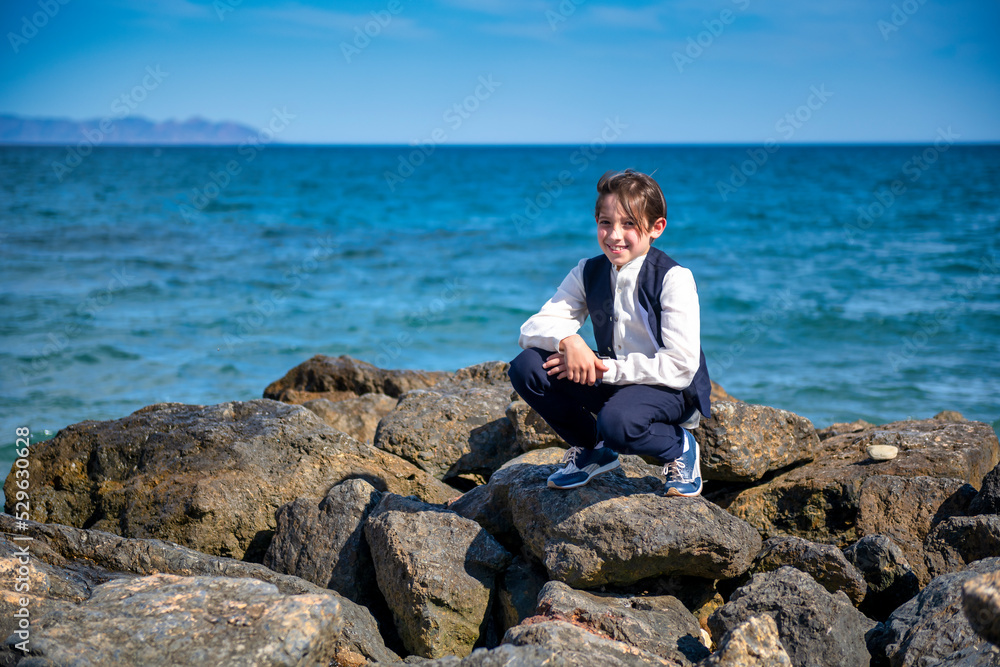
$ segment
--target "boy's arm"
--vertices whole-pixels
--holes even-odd
[[[661,336],[663,344],[652,357],[638,353],[629,354],[624,359],[606,360],[609,370],[604,376],[603,381],[612,384],[658,384],[680,390],[690,385],[700,364],[700,309],[696,285],[691,270],[677,266],[666,273],[661,294]]]
[[[577,333],[588,315],[582,276],[584,258],[564,279],[553,297],[543,305],[540,311],[531,317],[520,327],[519,345],[524,349],[535,347],[555,352],[559,350],[559,342]]]

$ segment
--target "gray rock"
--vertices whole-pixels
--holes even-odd
[[[919,582],[903,552],[890,538],[882,535],[867,535],[843,551],[845,557],[863,573],[867,586],[867,594],[858,608],[869,617],[881,621],[885,621],[892,612],[919,592]]]
[[[985,514],[968,517],[952,517],[938,524],[928,536],[924,546],[928,571],[934,576],[964,570],[966,564],[989,557],[1000,555],[1000,515]]]
[[[482,507],[494,512],[493,526],[512,525],[522,539],[526,550],[546,567],[549,577],[577,588],[589,588],[605,584],[628,584],[650,577],[666,575],[688,575],[712,579],[736,576],[746,570],[760,547],[760,537],[752,527],[702,498],[666,497],[658,466],[649,466],[636,457],[622,457],[622,467],[593,479],[588,485],[570,490],[549,489],[546,480],[558,465],[534,465],[523,461],[540,459],[547,451],[552,461],[562,452],[542,449],[510,462],[491,477]]]
[[[121,419],[101,422],[88,421],[62,429],[55,438],[32,445],[31,519],[102,530],[129,537],[166,539],[207,553],[260,562],[276,526],[274,512],[281,506],[299,497],[322,497],[331,486],[347,478],[361,477],[379,489],[416,495],[431,501],[443,501],[454,493],[450,488],[399,458],[356,441],[330,427],[305,408],[263,399],[207,406],[161,404],[150,406]],[[13,509],[14,474],[6,482],[8,509]]]
[[[489,475],[507,460],[520,453],[512,424],[506,415],[511,389],[506,372],[509,365],[502,362],[491,362],[459,370],[453,378],[428,389],[411,391],[403,395],[396,409],[381,420],[375,435],[375,445],[381,449],[401,457],[440,480],[467,474]]]
[[[298,404],[323,397],[334,402],[370,393],[375,393],[397,398],[408,391],[432,386],[451,377],[451,373],[403,370],[386,370],[348,356],[332,357],[324,355],[316,355],[292,369],[281,379],[271,383],[264,391],[263,397],[284,402]]]
[[[998,464],[983,478],[978,495],[974,499],[969,507],[969,515],[988,514],[1000,514],[1000,464]]]
[[[44,524],[28,521],[22,529],[11,515],[0,514],[0,532],[31,537],[32,567],[47,567],[47,585],[37,587],[32,579],[33,592],[60,605],[65,602],[75,603],[88,599],[95,587],[112,580],[163,573],[190,576],[213,576],[256,579],[273,585],[284,595],[325,595],[334,597],[340,603],[343,626],[336,648],[339,665],[363,664],[368,660],[391,662],[399,658],[387,649],[378,631],[375,620],[366,608],[297,577],[281,574],[259,564],[211,556],[171,543],[153,539],[131,539],[95,530],[85,530],[57,524]]]
[[[892,475],[876,475],[867,479],[861,486],[858,517],[858,531],[863,535],[881,534],[890,537],[902,550],[922,586],[927,584],[931,577],[924,564],[924,542],[935,525],[952,516],[964,515],[976,491],[972,486],[959,479],[921,476],[903,477]]]
[[[374,567],[364,534],[364,526],[368,516],[382,497],[382,493],[363,480],[351,479],[334,486],[318,504],[314,499],[300,498],[279,508],[276,515],[277,529],[262,563],[275,571],[300,577],[324,588],[329,588],[354,601],[370,606],[369,593],[377,586]]]
[[[572,589],[561,582],[551,581],[544,586],[538,598],[537,618],[531,621],[552,620],[565,621],[602,637],[624,643],[684,665],[691,665],[709,655],[708,649],[700,642],[701,630],[697,620],[678,599],[670,596],[637,597],[633,596],[597,595]]]
[[[545,570],[519,555],[516,556],[498,581],[497,610],[500,634],[535,614],[538,602],[538,596],[542,588],[548,581]]]
[[[750,583],[735,592],[729,602],[708,618],[713,637],[720,637],[752,617],[766,614],[775,621],[781,642],[793,665],[816,667],[858,667],[870,663],[865,641],[866,634],[877,625],[854,608],[845,594],[829,592],[808,575],[794,568],[786,566],[772,572],[754,575]]]
[[[820,441],[811,421],[794,413],[762,405],[749,404],[741,401],[724,401],[712,403],[712,417],[703,420],[693,433],[702,448],[701,457],[702,473],[705,479],[725,481],[750,482],[759,480],[769,472],[811,460],[818,454]]]
[[[493,649],[480,648],[463,658],[448,656],[436,659],[426,659],[410,655],[404,662],[422,667],[579,667],[593,667],[591,663],[570,662],[568,658],[547,647],[534,645],[516,646],[504,644]],[[382,663],[369,665],[369,667],[381,667]]]
[[[325,666],[336,657],[336,641],[342,624],[338,599],[327,595],[286,595],[270,584],[249,578],[189,577],[160,574],[150,576],[112,581],[96,587],[89,599],[81,604],[50,612],[32,623],[28,659],[70,666],[131,664],[136,665],[188,666],[196,664]],[[5,646],[9,652],[15,643],[8,639]]]
[[[710,656],[698,664],[698,667],[791,667],[791,660],[782,646],[774,619],[770,616],[763,614],[759,616],[752,616],[746,621],[737,625],[726,633],[721,639],[717,650]]]
[[[535,645],[552,650],[567,665],[586,667],[598,665],[610,667],[682,667],[682,663],[634,647],[629,644],[597,635],[583,628],[565,621],[543,620],[539,622],[526,622],[507,631],[503,643],[521,647]]]
[[[813,461],[782,474],[767,482],[741,491],[725,505],[728,510],[756,527],[764,537],[792,535],[820,543],[830,543],[844,548],[861,537],[857,529],[861,485],[870,477],[883,474],[904,477],[947,477],[978,485],[988,471],[1000,462],[1000,442],[991,426],[981,422],[951,422],[932,419],[891,423],[860,432],[837,435],[822,441],[822,452]],[[899,448],[898,456],[890,461],[872,462],[866,452],[867,444],[893,444]]]
[[[465,657],[474,648],[487,624],[493,598],[495,578],[510,562],[510,555],[477,524],[452,512],[409,498],[386,494],[368,519],[365,530],[375,565],[378,585],[394,615],[400,637],[409,651],[423,657],[436,658],[451,654]]]
[[[785,565],[794,567],[808,574],[831,593],[843,591],[856,606],[862,602],[867,591],[867,584],[861,571],[847,560],[841,550],[831,545],[814,543],[797,537],[773,537],[765,541],[761,550],[754,560],[748,574],[773,571]]]
[[[962,589],[962,600],[963,610],[970,625],[976,632],[980,636],[996,646],[1000,646],[1000,570],[972,577],[964,582]]]
[[[505,413],[514,430],[516,447],[522,452],[553,447],[565,448],[569,446],[552,429],[537,412],[530,407],[525,401],[519,399],[511,402],[506,409]]]
[[[301,404],[306,408],[316,414],[329,426],[344,433],[361,442],[372,444],[379,421],[395,409],[399,400],[382,394],[370,393],[357,397],[334,402],[324,398],[314,399]]]
[[[931,665],[947,667],[994,667],[1000,659],[1000,650],[976,634],[962,610],[962,586],[978,575],[1000,571],[1000,558],[990,558],[975,562],[961,572],[947,574],[936,577],[912,600],[903,605],[893,613],[885,624],[884,630],[871,645],[873,655],[879,654],[883,648],[892,667],[915,665]]]

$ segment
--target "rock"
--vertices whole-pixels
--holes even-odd
[[[883,649],[892,666],[925,665],[964,667],[994,667],[1000,659],[1000,650],[976,634],[962,610],[962,589],[964,584],[978,575],[1000,571],[1000,558],[990,558],[975,562],[961,572],[945,574],[935,578],[914,598],[895,611],[885,624],[883,632],[875,638],[870,647],[874,656]]]
[[[505,413],[513,428],[515,437],[516,449],[525,452],[533,450],[553,447],[568,448],[568,446],[552,429],[537,412],[530,407],[525,401],[519,399],[511,402],[507,407]]]
[[[83,422],[63,429],[53,439],[32,445],[31,519],[97,529],[130,537],[165,539],[211,554],[260,562],[276,527],[274,513],[279,507],[299,497],[322,497],[331,486],[347,478],[361,477],[380,490],[417,495],[429,501],[444,501],[454,493],[449,487],[397,457],[358,442],[329,427],[307,409],[264,399],[207,406],[153,404],[120,420]],[[9,509],[13,509],[14,474],[9,475],[5,487]]]
[[[869,445],[866,449],[867,455],[873,460],[878,461],[893,460],[898,454],[898,447],[891,445]]]
[[[45,587],[36,587],[36,580],[32,580],[32,590],[56,601],[78,602],[88,598],[95,587],[111,580],[163,573],[188,576],[217,576],[231,578],[253,578],[274,585],[280,593],[287,595],[332,595],[340,604],[343,628],[336,645],[338,665],[350,666],[363,664],[368,660],[391,662],[399,660],[397,656],[386,648],[380,636],[374,619],[366,608],[297,577],[281,574],[259,564],[212,556],[161,540],[125,538],[96,530],[85,530],[57,524],[41,524],[28,520],[22,529],[11,515],[0,514],[0,532],[31,537],[30,548],[33,566],[45,565],[54,568]]]
[[[1000,465],[997,465],[983,478],[978,495],[974,499],[969,505],[968,512],[971,515],[984,514],[1000,514]]]
[[[517,625],[525,619],[535,615],[539,593],[548,580],[545,571],[518,554],[513,560],[498,582],[497,609],[500,625],[499,629],[501,634],[511,627]]]
[[[506,372],[509,365],[502,362],[492,362],[459,370],[454,377],[429,389],[413,391],[404,394],[395,410],[380,421],[375,437],[375,445],[381,449],[401,457],[439,479],[453,478],[463,474],[479,474],[488,476],[507,460],[519,454],[512,424],[506,415],[511,389]]]
[[[354,398],[350,398],[335,402],[323,398],[310,400],[301,405],[319,416],[324,422],[333,428],[344,433],[361,442],[372,444],[379,421],[397,407],[398,400],[381,394],[371,393]]]
[[[688,575],[712,579],[736,576],[746,570],[760,546],[760,536],[750,526],[703,499],[666,497],[658,466],[647,465],[639,457],[623,456],[621,468],[595,478],[587,486],[566,490],[548,489],[546,481],[556,465],[533,465],[527,461],[543,459],[554,460],[561,452],[557,450],[538,450],[515,459],[495,473],[473,507],[465,506],[492,517],[485,523],[504,535],[509,525],[516,531],[528,553],[546,567],[549,577],[577,588],[590,588],[606,584],[628,584],[653,576]]]
[[[730,395],[722,386],[711,380],[711,385],[710,400],[713,405],[716,403],[724,401],[729,401],[734,402],[740,400]]]
[[[962,587],[962,604],[964,613],[970,625],[977,634],[996,646],[1000,646],[1000,570],[972,577],[965,581]]]
[[[342,622],[338,599],[327,595],[285,595],[273,585],[255,579],[215,577],[181,577],[165,574],[111,581],[96,587],[87,602],[51,612],[32,622],[28,660],[59,664],[116,664],[182,666],[196,664],[259,665],[328,665],[335,657],[335,646]],[[8,638],[6,649],[11,652],[13,642]]]
[[[526,663],[542,665],[558,664],[585,667],[597,665],[604,667],[681,667],[682,663],[636,648],[626,643],[609,639],[595,634],[568,622],[545,620],[534,622],[529,621],[507,631],[503,643],[518,646],[537,645],[553,651],[559,660],[541,663]]]
[[[349,479],[333,487],[319,503],[312,499],[300,498],[279,508],[276,514],[277,526],[274,537],[266,553],[263,564],[275,571],[300,577],[323,588],[329,588],[356,602],[371,607],[370,593],[377,588],[374,567],[364,534],[364,526],[368,516],[384,495],[362,479]]]
[[[858,531],[863,535],[881,534],[890,537],[902,549],[922,587],[931,579],[924,562],[924,541],[934,526],[941,521],[955,515],[964,515],[976,491],[972,486],[958,479],[922,476],[914,477],[903,477],[892,475],[875,475],[867,479],[861,486],[858,516]]]
[[[748,573],[750,575],[762,572],[770,572],[787,565],[805,572],[831,593],[842,591],[849,597],[855,606],[861,603],[867,591],[867,585],[861,571],[848,561],[841,550],[831,545],[813,543],[801,538],[791,537],[773,537],[765,541],[761,550],[756,557]]]
[[[504,644],[493,649],[480,648],[475,650],[469,655],[461,659],[456,656],[447,656],[437,659],[426,659],[413,656],[408,657],[405,662],[423,667],[534,667],[538,666],[553,667],[593,667],[591,662],[570,662],[569,657],[558,653],[553,649],[537,645],[516,646]],[[382,667],[382,663],[369,665],[369,667]],[[576,658],[584,657],[578,654]]]
[[[867,594],[858,608],[869,617],[883,622],[898,607],[919,593],[919,582],[903,552],[890,538],[882,535],[867,535],[843,551],[845,557],[863,573],[867,587]]]
[[[764,536],[793,535],[820,543],[831,543],[843,547],[859,539],[857,519],[861,485],[870,477],[881,474],[908,477],[926,476],[955,478],[976,485],[1000,459],[1000,444],[992,427],[980,422],[948,422],[937,420],[894,422],[859,433],[849,433],[831,437],[822,442],[823,452],[813,461],[780,475],[765,483],[739,492],[727,505],[728,510],[756,527]],[[867,460],[866,447],[870,444],[894,444],[901,450],[895,460],[876,463]]]
[[[753,616],[746,621],[735,626],[724,635],[719,642],[719,648],[708,658],[699,663],[697,667],[791,667],[792,663],[780,640],[774,618],[765,614]]]
[[[452,512],[409,498],[386,494],[368,519],[365,530],[375,565],[378,585],[394,615],[399,634],[408,651],[424,657],[435,658],[450,654],[467,656],[479,640],[488,620],[494,591],[495,576],[510,563],[511,556],[477,524]]]
[[[864,420],[858,420],[848,423],[835,423],[825,428],[817,430],[817,434],[820,440],[823,441],[835,436],[844,434],[859,433],[874,428],[876,425]]]
[[[968,517],[952,517],[938,524],[928,536],[924,546],[926,557],[927,569],[932,576],[963,570],[966,565],[975,561],[1000,554],[1000,516],[991,514]]]
[[[451,377],[451,373],[432,371],[386,370],[345,355],[334,357],[316,355],[292,369],[281,379],[271,383],[264,391],[263,398],[298,404],[323,397],[334,402],[370,393],[376,393],[398,398],[407,391],[430,387]]]
[[[749,584],[738,589],[727,603],[709,618],[709,625],[714,637],[720,637],[755,616],[766,614],[775,621],[781,642],[793,665],[806,665],[813,667],[851,666],[868,665],[869,659],[864,636],[877,625],[854,608],[844,593],[830,593],[808,575],[794,568],[785,566],[775,571],[754,575]]]
[[[699,642],[700,627],[696,619],[677,598],[666,596],[643,597],[598,595],[572,589],[561,582],[550,581],[544,586],[538,598],[537,617],[528,623],[554,620],[565,621],[599,636],[624,643],[684,665],[690,665],[709,655],[708,649]]]
[[[819,439],[811,422],[807,419],[786,411],[766,406],[740,402],[723,401],[717,403],[713,402],[711,418],[702,420],[701,425],[692,432],[701,446],[701,463],[703,477],[708,480],[751,482],[759,480],[770,472],[813,459],[819,450]]]

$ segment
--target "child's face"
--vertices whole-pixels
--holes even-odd
[[[653,240],[661,235],[666,225],[666,221],[663,217],[654,222],[652,231],[647,233],[636,220],[630,218],[612,193],[602,196],[598,215],[596,216],[598,241],[604,253],[616,268],[620,268],[631,261],[647,253]]]

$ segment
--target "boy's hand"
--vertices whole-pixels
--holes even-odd
[[[589,347],[581,336],[573,335],[561,341],[560,348],[564,351],[551,354],[544,363],[542,367],[547,369],[548,375],[556,375],[558,379],[568,379],[573,382],[592,386],[608,369]]]

